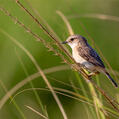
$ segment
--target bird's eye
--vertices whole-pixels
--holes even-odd
[[[73,39],[72,37],[71,41],[75,40]]]

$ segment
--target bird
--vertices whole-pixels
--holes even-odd
[[[117,83],[116,83],[106,69],[104,64],[97,52],[89,45],[86,38],[78,34],[79,35],[73,35],[69,36],[66,40],[61,43],[63,44],[67,44],[71,47],[72,51],[72,56],[76,62],[77,64],[81,64],[79,65],[84,68],[90,72],[89,76],[92,76],[97,74],[102,73],[108,77],[108,79],[110,79],[112,83],[115,87],[118,87]]]

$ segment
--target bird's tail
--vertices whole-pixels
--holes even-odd
[[[105,72],[106,76],[111,80],[112,84],[116,87],[118,87],[117,83],[114,81],[108,72]]]

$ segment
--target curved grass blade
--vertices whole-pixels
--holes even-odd
[[[57,103],[60,110],[62,114],[64,119],[68,119],[66,114],[61,103],[59,99],[55,93],[51,85],[46,76],[42,70],[39,66],[37,62],[31,54],[25,47],[12,37],[8,34],[6,32],[2,31],[2,33],[3,33],[8,37],[12,40],[10,41],[12,41],[20,48],[24,51],[31,60],[38,71],[41,75],[41,76],[44,80],[48,87],[51,91],[52,94],[56,102]]]

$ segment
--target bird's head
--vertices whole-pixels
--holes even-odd
[[[81,44],[82,45],[88,42],[87,41],[87,40],[83,37],[80,35],[72,35],[68,37],[66,41],[62,42],[62,44],[67,44],[72,48],[73,48],[78,45]]]

